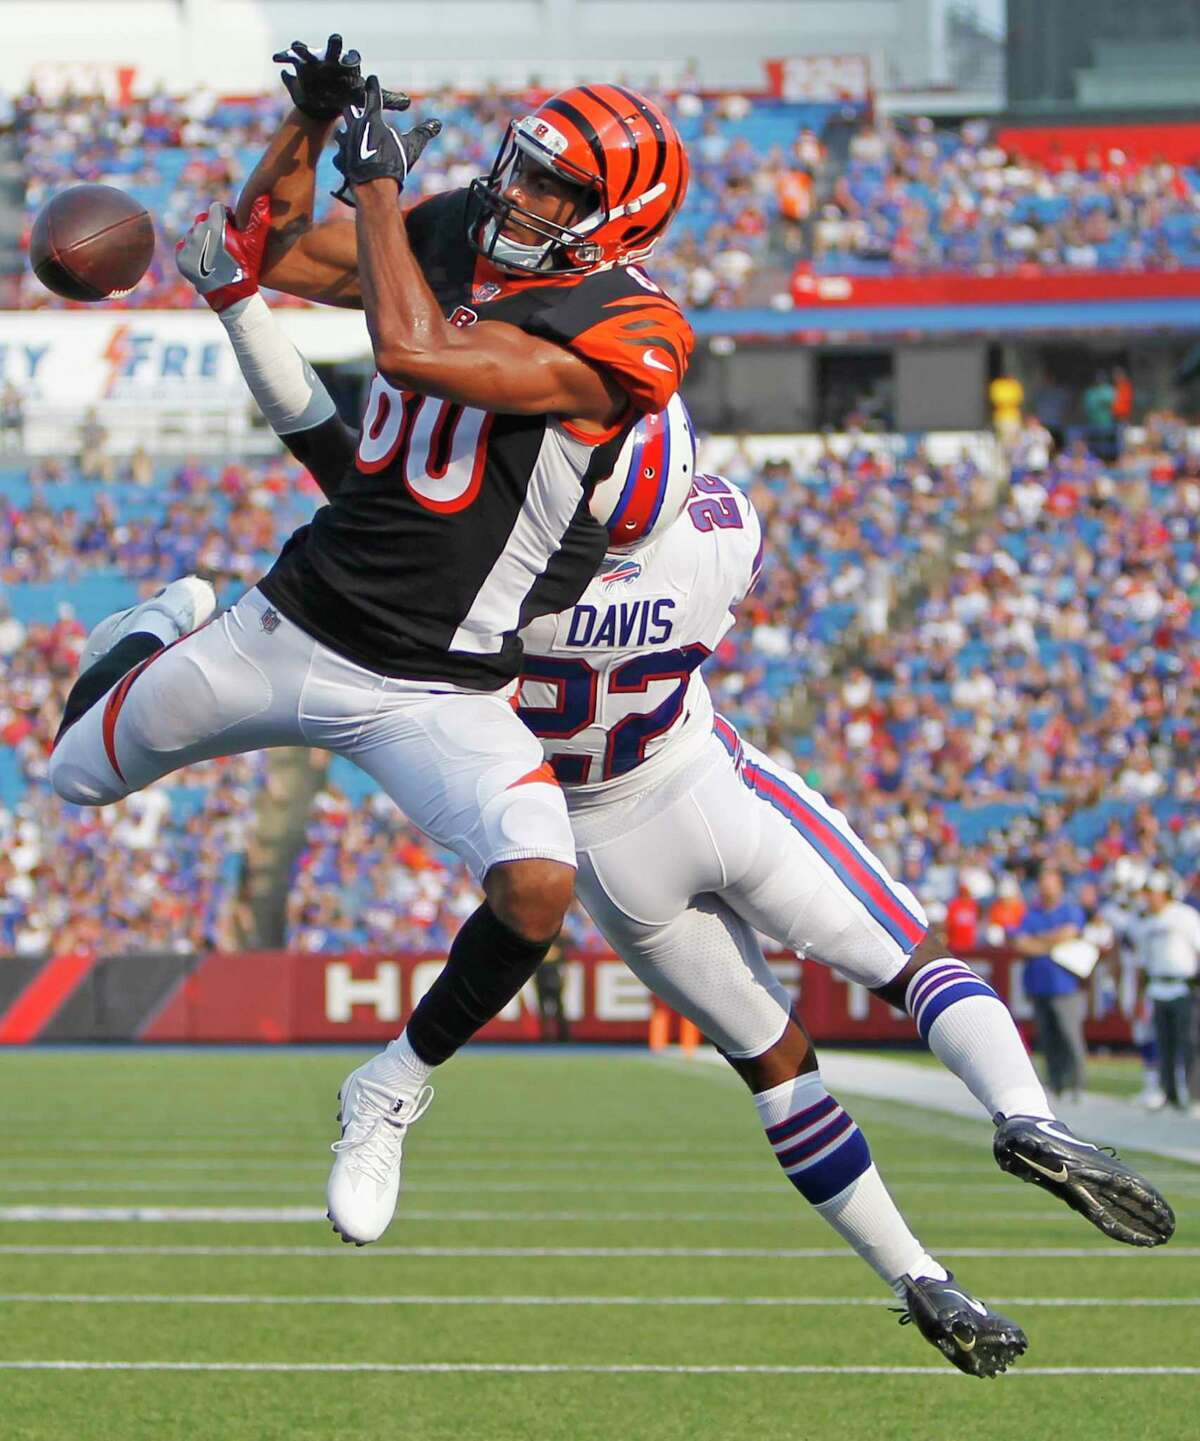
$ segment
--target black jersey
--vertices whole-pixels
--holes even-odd
[[[332,502],[292,536],[260,587],[276,607],[321,642],[375,672],[495,690],[519,674],[521,656],[517,631],[535,617],[573,605],[599,566],[608,536],[587,509],[592,488],[610,472],[637,411],[659,409],[678,386],[691,349],[691,331],[677,308],[642,273],[620,267],[579,277],[509,278],[476,255],[466,237],[466,191],[424,201],[406,218],[410,243],[444,313],[458,325],[499,319],[575,350],[610,373],[631,396],[629,415],[597,443],[555,417],[492,413],[396,389],[376,373],[367,400],[357,455]]]

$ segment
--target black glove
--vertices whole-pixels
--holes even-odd
[[[335,137],[338,148],[333,160],[334,167],[343,175],[343,183],[334,196],[352,206],[354,202],[349,193],[354,186],[381,178],[393,178],[401,191],[412,168],[431,139],[441,132],[442,124],[437,118],[424,121],[408,132],[398,135],[383,117],[383,97],[377,77],[371,75],[366,82],[363,106],[347,106],[344,112],[345,126]]]
[[[339,117],[348,104],[361,105],[365,102],[365,89],[361,73],[361,58],[357,50],[342,51],[342,36],[333,33],[328,40],[324,57],[315,56],[303,42],[293,42],[289,50],[281,51],[272,57],[275,63],[295,65],[295,74],[284,70],[281,77],[297,109],[312,119],[329,120]],[[383,109],[403,111],[412,103],[406,93],[385,91],[381,92]]]

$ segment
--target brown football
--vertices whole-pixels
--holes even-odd
[[[138,283],[152,260],[156,237],[150,215],[138,201],[117,188],[99,184],[82,184],[57,194],[44,205],[35,219],[30,240],[30,263],[40,282],[59,296],[76,301],[95,301],[124,296]]]

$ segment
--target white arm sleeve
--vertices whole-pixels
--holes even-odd
[[[315,371],[284,334],[261,295],[256,293],[220,312],[219,317],[228,332],[241,370],[253,397],[273,431],[281,436],[310,429],[336,414],[335,404]]]

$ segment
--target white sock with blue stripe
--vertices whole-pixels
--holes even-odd
[[[947,957],[924,966],[906,987],[905,1004],[921,1036],[940,1061],[965,1084],[993,1118],[998,1114],[1052,1118],[1054,1114],[1012,1016],[991,987],[980,976],[958,960]]]
[[[947,1273],[925,1250],[909,1229],[874,1166],[866,1139],[848,1114],[825,1089],[819,1073],[811,1071],[754,1096],[754,1101],[776,1157],[794,1186],[853,1249],[902,1297],[904,1274],[944,1279]]]

